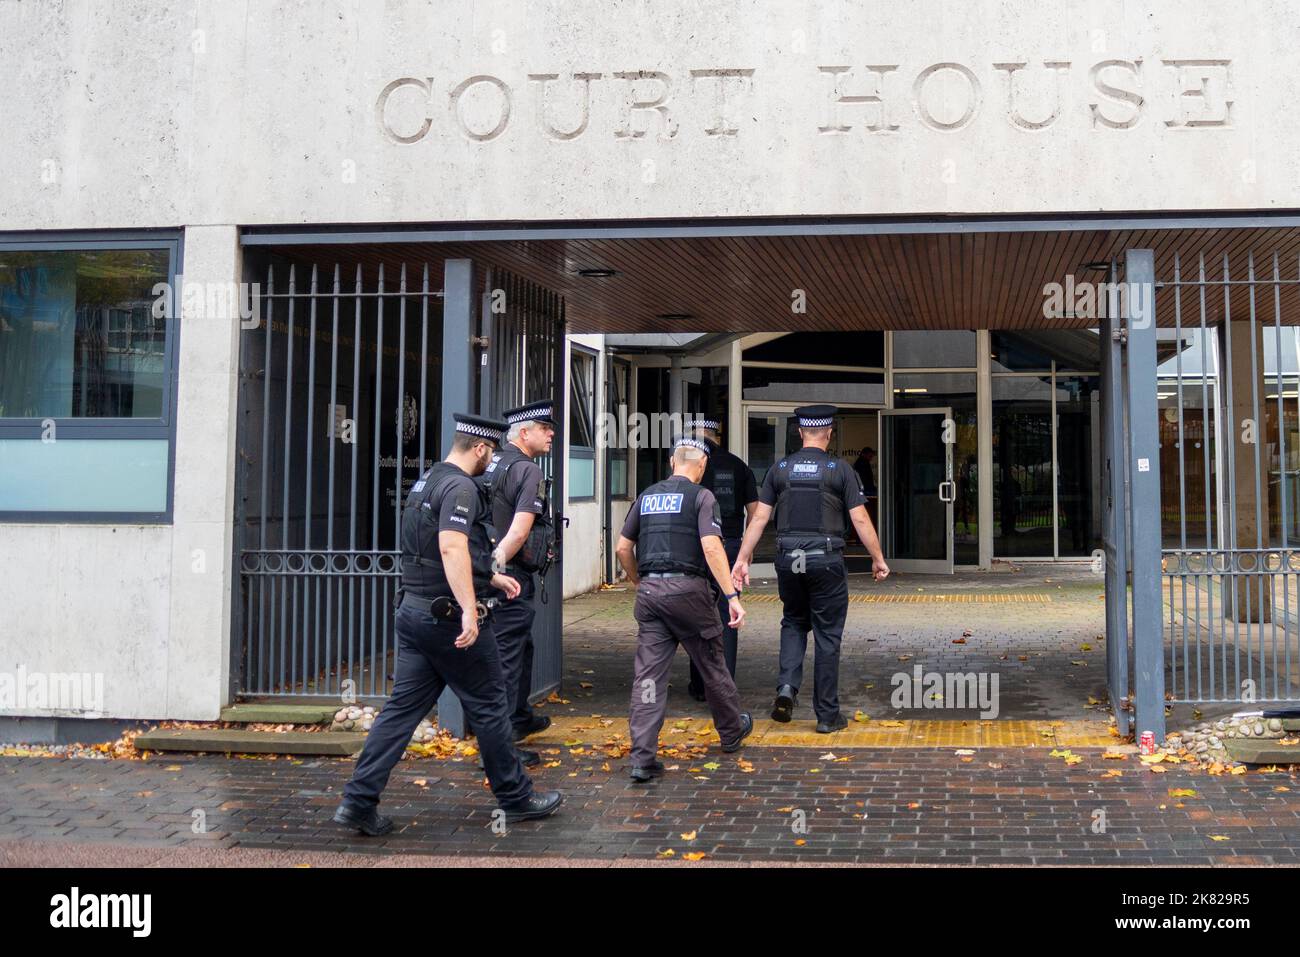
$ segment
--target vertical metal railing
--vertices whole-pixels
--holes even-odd
[[[247,476],[236,520],[240,523],[237,692],[244,697],[381,698],[389,694],[393,661],[392,602],[400,572],[400,513],[411,484],[441,453],[442,289],[430,286],[442,264],[382,262],[369,271],[358,263],[346,289],[343,264],[294,263],[266,265],[262,323],[241,333],[241,460]],[[553,394],[563,409],[563,299],[505,272],[486,273],[485,292],[495,285],[505,289],[507,308],[494,332],[489,365],[482,368],[494,414],[527,398]],[[560,572],[556,568],[547,583],[554,600],[539,615],[535,691],[559,686]],[[552,495],[562,504],[561,454],[542,464],[556,482]],[[563,448],[563,428],[557,432],[556,453]]]
[[[1300,368],[1287,369],[1283,356],[1296,354],[1296,323],[1300,321],[1300,262],[1289,276],[1277,251],[1270,252],[1261,270],[1254,249],[1239,257],[1224,253],[1220,261],[1208,263],[1202,253],[1189,269],[1181,255],[1171,257],[1170,277],[1161,284],[1161,312],[1172,315],[1173,359],[1165,361],[1160,394],[1175,401],[1161,408],[1164,424],[1162,497],[1179,501],[1177,529],[1164,528],[1163,573],[1165,675],[1169,701],[1184,703],[1294,704],[1300,700],[1300,601],[1297,596],[1300,556],[1291,544],[1297,470],[1288,462],[1300,422]],[[1188,498],[1199,499],[1204,513],[1202,537],[1188,533]],[[1186,312],[1191,307],[1197,314],[1189,336]],[[1188,469],[1199,458],[1200,476],[1189,476]],[[1199,416],[1186,414],[1199,398]],[[1200,358],[1194,374],[1186,367]]]

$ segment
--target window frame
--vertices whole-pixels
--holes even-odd
[[[52,418],[60,439],[130,440],[135,439],[168,440],[165,508],[161,511],[119,511],[97,510],[36,511],[0,509],[0,524],[118,524],[169,525],[173,522],[174,502],[180,336],[180,318],[170,312],[182,298],[174,293],[169,304],[164,351],[165,386],[162,416],[155,418],[99,417],[0,418],[0,439],[39,441],[47,418]],[[82,231],[51,233],[0,233],[0,252],[81,252],[105,250],[154,249],[168,252],[167,280],[176,294],[177,276],[182,274],[184,232],[172,229],[99,232]]]
[[[571,403],[575,397],[575,389],[573,365],[576,356],[585,356],[591,362],[591,380],[585,403],[589,412],[588,421],[594,442],[598,411],[597,394],[599,386],[598,351],[570,342],[568,397]],[[587,495],[572,495],[572,476],[574,470],[570,467],[566,480],[566,495],[569,503],[592,502],[597,500],[599,491],[596,473],[596,446],[578,445],[573,443],[573,435],[568,435],[568,453],[570,461],[590,461],[592,465],[592,492]]]

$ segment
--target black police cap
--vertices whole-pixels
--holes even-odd
[[[798,428],[818,428],[832,426],[834,417],[838,414],[838,409],[834,405],[824,404],[801,407],[794,410],[798,423]]]

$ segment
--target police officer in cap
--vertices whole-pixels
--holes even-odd
[[[744,461],[721,445],[721,420],[718,416],[698,414],[692,421],[694,436],[704,440],[709,447],[708,464],[700,481],[701,486],[714,494],[720,508],[723,542],[729,568],[738,556],[746,520],[752,517],[758,504],[757,486],[752,471]],[[730,614],[725,599],[719,597],[718,610],[723,626],[723,647],[728,673],[735,678],[738,646],[737,631],[728,624]],[[688,693],[697,701],[705,701],[702,677],[692,661]]]
[[[725,753],[737,751],[754,727],[751,715],[741,711],[738,691],[726,668],[721,639],[722,628],[710,582],[720,588],[729,605],[728,625],[739,629],[746,615],[732,584],[726,560],[719,511],[713,494],[698,484],[707,465],[709,447],[701,438],[681,437],[674,442],[671,460],[673,476],[646,489],[629,512],[615,552],[636,592],[634,614],[639,626],[629,722],[632,742],[632,780],[643,783],[665,772],[663,763],[657,760],[658,736],[666,715],[668,672],[679,642],[699,670],[710,710]]]
[[[492,571],[494,537],[489,508],[472,477],[482,473],[502,439],[506,423],[458,413],[449,455],[415,481],[405,503],[400,530],[402,584],[395,622],[398,652],[393,692],[370,731],[333,820],[375,837],[391,831],[394,822],[377,812],[380,795],[418,725],[447,686],[457,695],[477,733],[489,784],[508,822],[548,816],[561,804],[560,792],[535,793],[513,744],[507,694],[496,643],[489,620],[493,585],[512,598],[519,594],[519,582]]]
[[[505,411],[508,430],[504,446],[495,453],[479,481],[491,499],[493,524],[499,537],[494,557],[496,569],[520,583],[519,595],[505,598],[494,612],[493,623],[511,708],[511,720],[516,741],[548,728],[551,718],[536,714],[529,701],[534,648],[532,629],[535,617],[535,573],[544,574],[554,559],[555,539],[549,509],[548,483],[534,458],[551,452],[555,428],[552,400],[542,400]],[[541,762],[537,752],[520,750],[527,766]]]
[[[848,605],[847,575],[843,555],[846,522],[850,520],[873,559],[875,580],[884,580],[889,574],[875,529],[867,513],[860,480],[849,465],[828,453],[836,407],[825,404],[795,409],[803,449],[780,460],[767,473],[759,493],[760,503],[746,532],[733,572],[736,588],[749,585],[749,567],[755,547],[774,509],[777,517],[777,573],[779,594],[784,606],[780,640],[778,689],[771,717],[778,722],[790,722],[797,699],[810,627],[815,636],[814,705],[818,733],[830,733],[848,726],[839,708],[838,689],[839,654]]]

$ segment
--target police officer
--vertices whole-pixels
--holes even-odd
[[[632,742],[632,780],[643,783],[663,773],[664,765],[657,760],[658,736],[666,715],[668,672],[679,642],[700,671],[705,693],[725,753],[735,752],[753,729],[752,716],[740,710],[739,693],[727,670],[721,644],[722,625],[717,614],[710,579],[721,589],[728,603],[730,627],[740,628],[745,614],[727,570],[719,511],[713,494],[698,484],[708,462],[708,445],[701,439],[684,436],[672,443],[672,477],[648,487],[629,512],[615,550],[621,565],[637,589],[634,615],[639,625],[629,723]]]
[[[499,538],[494,556],[495,568],[521,584],[517,597],[504,597],[494,612],[493,623],[511,708],[511,720],[516,741],[548,728],[552,719],[536,714],[529,701],[532,680],[535,573],[545,573],[554,557],[553,525],[549,513],[547,481],[534,458],[551,452],[555,426],[552,400],[542,400],[505,411],[507,442],[494,456],[479,480],[492,502],[492,520]],[[527,767],[540,763],[540,756],[534,751],[519,750]]]
[[[486,773],[493,793],[509,822],[551,815],[561,802],[560,792],[537,793],[522,766],[511,736],[508,699],[495,640],[487,620],[492,585],[514,598],[519,592],[518,582],[491,571],[493,536],[489,509],[472,477],[482,473],[502,439],[505,423],[476,416],[455,414],[455,433],[447,459],[425,472],[413,486],[404,506],[400,531],[402,583],[395,624],[398,652],[393,692],[370,731],[333,820],[375,837],[391,831],[394,822],[377,812],[379,798],[414,731],[447,686],[457,695],[477,732]]]
[[[752,472],[746,463],[721,445],[721,419],[711,415],[695,415],[692,424],[694,435],[704,440],[709,447],[708,464],[700,481],[701,486],[713,493],[720,507],[723,542],[729,568],[737,558],[746,521],[751,518],[758,504],[757,486]],[[723,647],[728,673],[735,678],[738,646],[737,631],[727,623],[730,616],[726,600],[720,597],[718,604],[719,615],[723,623]],[[692,661],[688,693],[697,701],[705,701],[703,683],[699,672]]]
[[[777,573],[779,594],[784,606],[781,629],[778,688],[771,718],[780,722],[790,722],[797,699],[810,626],[815,635],[814,706],[818,733],[830,733],[848,726],[839,708],[838,689],[839,655],[848,602],[847,576],[842,553],[847,520],[851,522],[873,559],[875,580],[884,580],[889,574],[875,529],[867,513],[861,482],[848,464],[828,454],[836,408],[827,404],[795,409],[803,448],[769,468],[759,493],[759,504],[745,535],[732,573],[737,588],[749,585],[749,564],[760,536],[775,508],[777,519]]]

